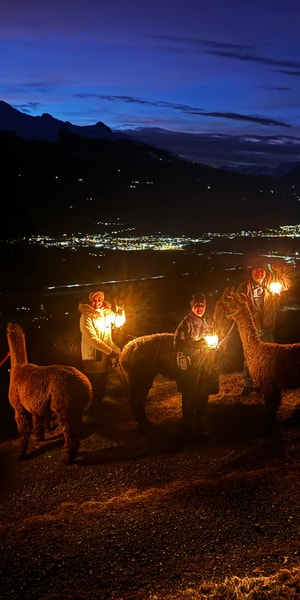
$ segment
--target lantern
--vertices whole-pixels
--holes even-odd
[[[205,339],[206,343],[209,348],[217,348],[218,344],[218,336],[216,333],[212,333],[207,335],[206,334]]]
[[[116,328],[118,328],[124,325],[126,320],[125,313],[124,309],[117,307],[115,317],[114,324]]]
[[[270,283],[269,288],[270,292],[273,294],[280,294],[282,290],[282,284],[278,281],[274,281]]]

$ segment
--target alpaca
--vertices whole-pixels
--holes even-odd
[[[235,321],[228,319],[224,313],[223,296],[216,302],[212,317],[212,321],[219,340],[219,344],[218,347],[223,351],[222,360],[222,368],[223,372],[232,372],[241,370],[243,366],[243,350],[239,332]]]
[[[90,406],[92,399],[92,388],[89,379],[80,371],[72,366],[57,365],[39,366],[28,362],[24,331],[17,323],[7,323],[7,336],[10,353],[11,364],[9,390],[9,401],[13,409],[19,437],[21,441],[21,447],[18,460],[24,460],[27,456],[27,452],[30,438],[32,431],[36,434],[39,440],[43,439],[45,419],[49,418],[51,411],[55,415],[64,435],[64,448],[63,463],[68,464],[73,462],[78,453],[81,435],[83,411]]]
[[[152,386],[155,376],[160,374],[172,381],[178,382],[180,371],[177,365],[176,356],[176,351],[174,347],[174,334],[170,333],[156,333],[138,337],[128,342],[123,348],[120,355],[119,363],[121,370],[125,377],[129,390],[129,401],[135,420],[141,428],[145,428],[151,424],[146,416],[145,407],[146,398]]]
[[[281,392],[288,389],[300,388],[300,343],[288,344],[271,343],[261,341],[254,323],[247,297],[243,294],[226,289],[222,301],[226,317],[235,321],[239,331],[248,368],[255,387],[261,388],[264,399],[267,421],[266,420],[267,430],[271,430],[276,422],[276,417],[281,399]]]

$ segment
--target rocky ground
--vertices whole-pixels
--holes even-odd
[[[284,393],[276,430],[269,438],[262,438],[262,398],[256,393],[241,399],[242,379],[240,372],[221,376],[220,395],[210,397],[206,426],[208,439],[204,442],[186,441],[182,435],[180,397],[173,383],[158,377],[149,396],[147,411],[155,426],[146,434],[139,433],[132,418],[124,392],[115,372],[112,377],[99,421],[90,422],[85,418],[83,438],[75,465],[65,466],[62,462],[62,439],[57,428],[48,433],[45,443],[32,442],[29,460],[17,463],[17,441],[14,434],[1,441],[1,544],[0,563],[2,600],[148,600],[185,590],[196,590],[203,580],[220,582],[233,575],[240,577],[268,576],[281,570],[299,567],[300,429],[299,392]]]

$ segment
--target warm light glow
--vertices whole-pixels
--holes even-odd
[[[126,321],[125,312],[123,309],[118,308],[116,312],[115,321],[114,320],[115,327],[119,328],[120,327],[124,325]]]
[[[276,281],[272,282],[271,282],[269,286],[270,292],[273,294],[280,294],[282,290],[282,285],[280,282]]]
[[[208,347],[212,348],[216,348],[218,345],[218,335],[216,334],[210,334],[205,336],[205,340],[208,346]]]

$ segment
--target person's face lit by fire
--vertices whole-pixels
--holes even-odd
[[[192,311],[196,316],[201,317],[204,315],[206,308],[206,307],[205,303],[201,302],[196,302],[192,307]]]
[[[266,276],[266,272],[264,268],[258,267],[256,267],[252,272],[252,278],[254,282],[261,285],[263,282]]]
[[[94,309],[99,309],[103,306],[104,296],[103,294],[97,294],[93,296],[92,301],[92,305]]]

